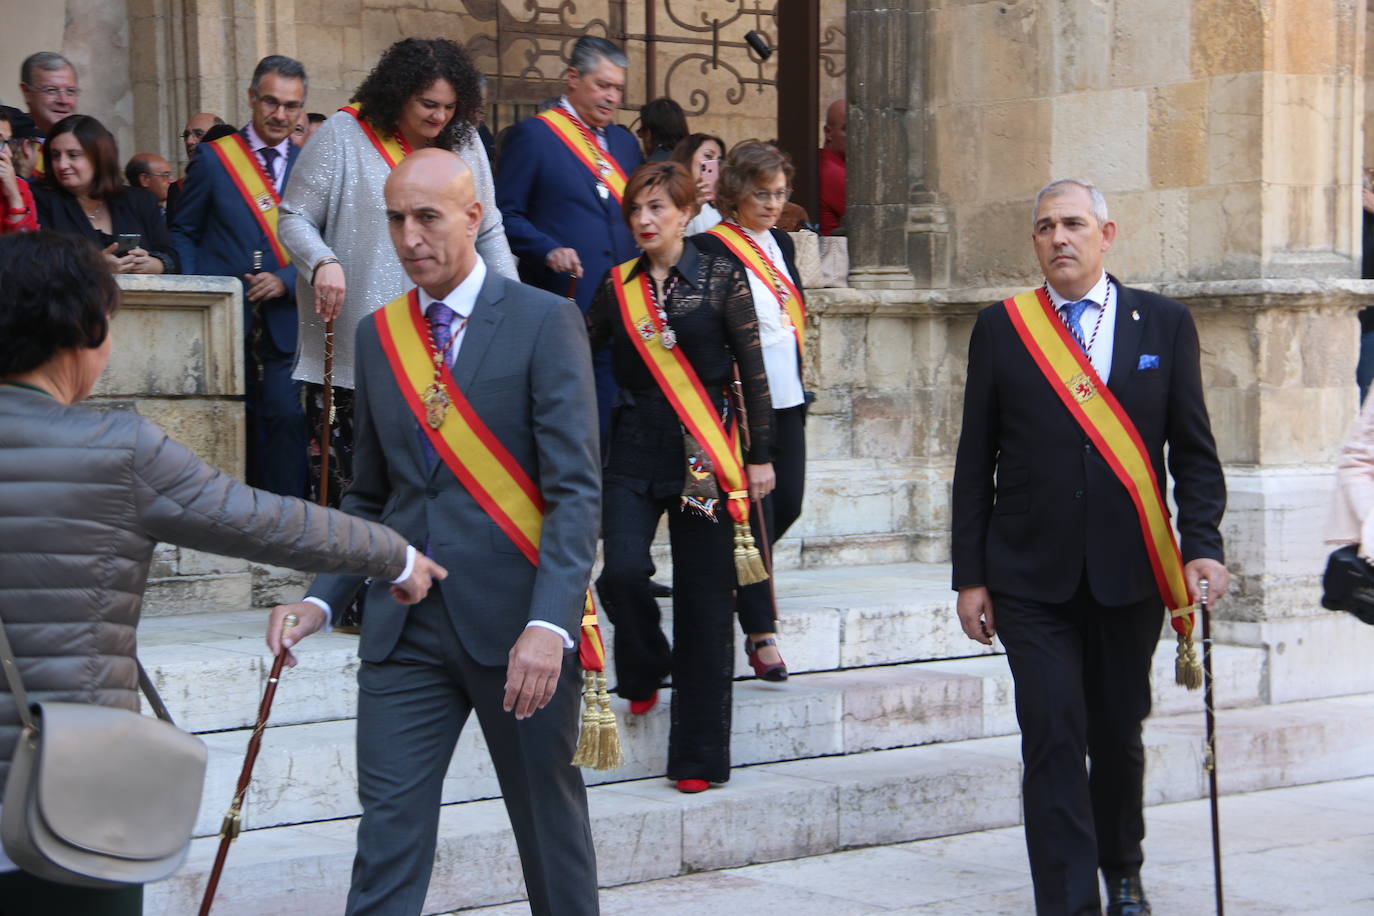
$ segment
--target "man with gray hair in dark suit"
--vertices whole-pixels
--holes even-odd
[[[363,809],[347,911],[352,916],[414,916],[422,911],[434,858],[444,777],[463,723],[475,710],[490,750],[520,853],[533,914],[595,914],[598,910],[595,858],[581,773],[571,764],[577,737],[580,674],[575,644],[595,553],[600,514],[600,482],[594,383],[583,318],[572,302],[489,272],[473,246],[483,217],[470,170],[459,156],[430,148],[409,154],[384,185],[389,234],[408,276],[418,287],[362,320],[357,333],[355,479],[340,503],[345,512],[387,523],[449,570],[449,581],[412,610],[393,601],[382,584],[372,585],[361,635],[357,740],[359,794]],[[303,603],[276,609],[297,614],[314,629],[333,608],[347,603],[362,583],[358,577],[320,576]]]

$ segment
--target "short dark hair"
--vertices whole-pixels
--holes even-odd
[[[0,236],[0,378],[26,373],[43,365],[61,350],[99,347],[108,335],[108,321],[120,304],[120,293],[108,265],[94,244],[81,237],[44,230],[33,233],[17,233]]]
[[[673,148],[670,159],[681,164],[690,170],[693,157],[700,147],[708,142],[713,142],[720,148],[723,159],[727,147],[725,143],[720,137],[703,133],[691,133],[684,138]]]
[[[318,112],[307,112],[307,118],[308,122],[317,124],[322,123],[328,119],[325,114]]]
[[[744,140],[729,151],[720,170],[716,191],[716,207],[722,214],[734,217],[738,212],[738,202],[760,181],[780,172],[784,174],[789,186],[795,175],[795,169],[788,155],[773,144],[755,140]]]
[[[304,66],[299,60],[283,55],[270,55],[261,59],[255,68],[251,79],[250,88],[257,92],[261,79],[267,75],[274,73],[282,77],[301,80],[304,88],[308,93],[309,80]]]
[[[201,141],[202,144],[214,142],[225,137],[234,135],[238,132],[233,126],[225,123],[217,123],[206,131]]]
[[[89,115],[73,114],[57,122],[49,131],[43,149],[44,175],[43,184],[50,189],[64,190],[58,182],[51,160],[53,141],[59,136],[69,133],[73,135],[91,162],[93,167],[90,195],[93,199],[108,200],[122,193],[124,188],[120,178],[117,147],[113,135],[100,121]]]
[[[151,169],[146,154],[135,154],[125,165],[124,174],[127,184],[132,187],[141,187],[139,179],[144,175],[151,174]]]
[[[437,147],[455,150],[470,142],[481,107],[480,74],[467,53],[457,43],[441,38],[407,38],[390,46],[354,94],[352,101],[358,104],[370,124],[383,133],[395,134],[405,105],[411,97],[443,79],[450,83],[457,96],[455,113],[434,141]]]
[[[677,208],[693,212],[697,210],[697,191],[695,183],[687,169],[677,162],[663,161],[641,166],[630,176],[622,196],[622,213],[627,222],[632,218],[638,196],[648,188],[663,188]]]
[[[42,70],[51,72],[66,68],[71,69],[75,75],[76,70],[69,60],[59,53],[50,51],[39,51],[28,56],[21,64],[21,83],[32,86],[34,77],[34,71]]]
[[[640,115],[641,130],[648,132],[654,149],[672,150],[677,144],[687,136],[688,128],[686,117],[682,107],[671,98],[661,97],[650,101],[641,108]]]

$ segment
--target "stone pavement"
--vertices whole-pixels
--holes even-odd
[[[1032,912],[1030,883],[1020,827],[1014,827],[696,874],[602,890],[602,916],[629,916],[715,913],[721,916],[752,916],[784,912],[791,916],[852,916],[881,913],[918,913],[924,916],[1018,916]],[[1320,913],[1324,916],[1369,916],[1374,913],[1374,777],[1223,796],[1220,803],[1227,910],[1247,916]],[[1206,800],[1154,806],[1148,810],[1144,880],[1158,916],[1190,916],[1214,911],[1209,818]],[[465,916],[518,916],[529,912],[524,902],[457,911]]]

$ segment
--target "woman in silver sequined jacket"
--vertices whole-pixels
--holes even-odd
[[[324,321],[320,313],[335,314],[334,386],[353,388],[354,334],[361,319],[411,288],[389,239],[382,190],[391,168],[354,115],[342,109],[324,122],[302,149],[284,194],[279,225],[281,240],[298,267],[297,302],[301,304],[300,350],[293,377],[319,385],[323,378]],[[490,270],[519,280],[495,200],[492,169],[473,125],[480,106],[480,73],[463,50],[447,39],[409,39],[392,45],[352,99],[370,128],[380,137],[408,140],[408,146],[432,145],[454,150],[471,167],[483,216],[475,246]]]

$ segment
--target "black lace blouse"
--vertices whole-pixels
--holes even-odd
[[[750,447],[745,459],[749,463],[771,462],[771,401],[759,338],[758,325],[747,280],[734,259],[703,252],[688,240],[676,265],[670,270],[665,310],[678,343],[709,395],[717,396],[722,413],[727,410],[733,365],[738,362],[749,422]],[[606,477],[647,482],[663,497],[680,491],[683,478],[682,430],[679,421],[627,333],[609,274],[594,295],[586,320],[594,352],[611,345],[614,377],[621,390],[613,418],[610,448],[606,463]],[[632,282],[650,266],[645,256],[631,275]]]

